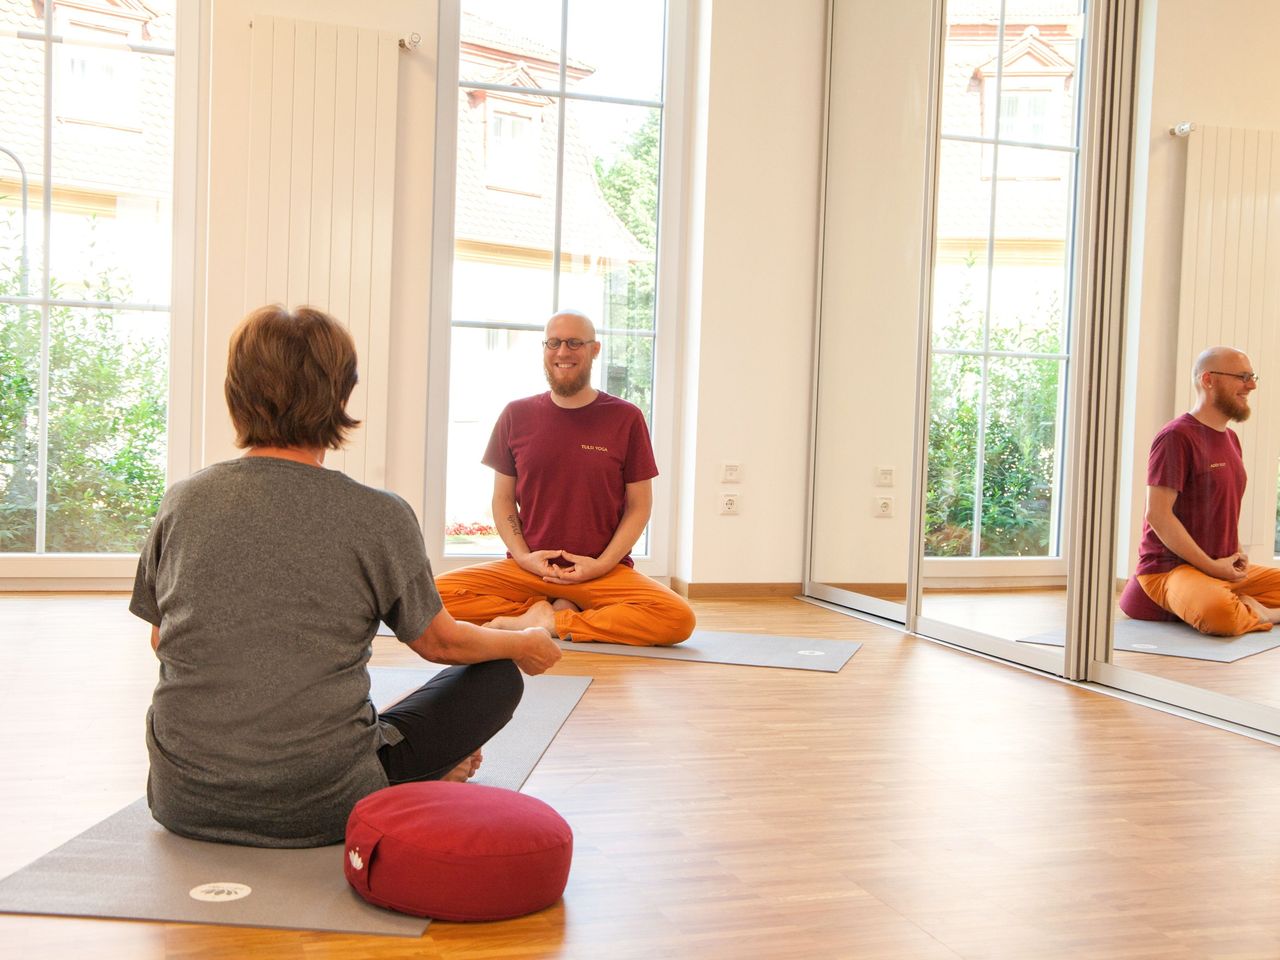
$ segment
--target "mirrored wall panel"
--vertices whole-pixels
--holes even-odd
[[[1277,465],[1280,461],[1280,223],[1280,69],[1271,47],[1280,25],[1280,6],[1255,0],[1226,0],[1210,5],[1187,0],[1161,0],[1144,5],[1135,158],[1132,263],[1126,342],[1114,644],[1104,681],[1280,734],[1280,633],[1267,622],[1280,616],[1280,592],[1269,589],[1270,568],[1280,568],[1280,505],[1277,500]],[[1232,569],[1196,580],[1208,562],[1247,555]],[[1168,522],[1171,515],[1197,544],[1199,557]],[[1196,358],[1215,346],[1236,348],[1212,354],[1195,377]],[[1176,450],[1187,451],[1187,462],[1173,462]]]

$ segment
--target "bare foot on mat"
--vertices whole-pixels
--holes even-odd
[[[1240,599],[1262,622],[1275,624],[1280,621],[1280,609],[1268,608],[1255,598],[1245,595],[1240,595]]]
[[[481,750],[477,750],[466,758],[458,765],[441,779],[448,782],[465,782],[473,777],[481,765],[483,759]]]
[[[517,630],[533,627],[540,627],[547,630],[552,637],[556,637],[555,616],[555,611],[550,603],[545,600],[539,600],[521,615],[512,617],[506,616],[495,618],[485,625],[496,629]]]

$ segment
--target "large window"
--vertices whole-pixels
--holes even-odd
[[[932,298],[931,391],[925,549],[928,557],[1051,557],[1059,555],[1061,489],[1073,251],[1072,246],[1077,168],[1079,67],[1084,13],[1080,0],[950,0],[947,13],[936,215],[937,244]]]
[[[174,73],[174,3],[7,3],[0,7],[0,57],[4,105],[0,112],[0,553],[130,553],[138,549],[158,506],[165,482],[171,241]]]
[[[540,334],[548,317],[558,309],[580,309],[594,320],[603,348],[594,368],[595,387],[637,403],[651,421],[655,370],[659,163],[664,111],[665,1],[601,4],[579,0],[462,0],[460,19],[445,531],[445,554],[482,555],[502,552],[490,515],[492,472],[479,463],[494,423],[507,401],[546,390]]]

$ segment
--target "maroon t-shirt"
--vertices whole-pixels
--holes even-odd
[[[1238,436],[1230,429],[1219,431],[1203,424],[1188,413],[1173,420],[1159,432],[1152,443],[1148,465],[1147,485],[1166,487],[1179,491],[1172,510],[1197,544],[1212,560],[1230,556],[1239,550],[1238,530],[1240,507],[1247,480]],[[1187,561],[1170,551],[1145,521],[1136,575],[1166,572]]]
[[[597,557],[604,552],[620,523],[625,507],[625,484],[654,478],[658,473],[643,413],[632,403],[601,392],[589,405],[571,410],[555,405],[549,392],[507,404],[496,424],[481,462],[499,472],[516,478],[516,498],[524,537],[531,550],[562,549],[574,554]],[[629,555],[621,562],[633,566]]]

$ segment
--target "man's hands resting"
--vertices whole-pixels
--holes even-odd
[[[1248,566],[1248,556],[1241,551],[1229,556],[1212,560],[1207,567],[1201,567],[1202,571],[1210,576],[1230,582],[1238,581],[1244,579],[1247,574]]]
[[[562,569],[550,563],[550,560],[563,557],[565,552],[558,550],[540,550],[521,554],[512,553],[512,559],[525,571],[544,579],[558,575],[557,571]]]
[[[564,585],[583,583],[596,579],[611,571],[617,565],[592,557],[573,554],[563,550],[539,550],[517,556],[513,553],[512,558],[521,568],[549,583]],[[564,566],[552,563],[553,558],[568,560],[570,565]]]

